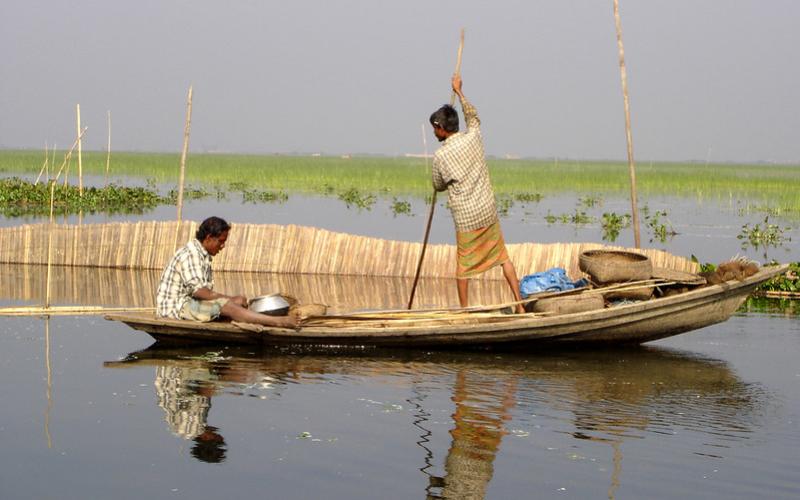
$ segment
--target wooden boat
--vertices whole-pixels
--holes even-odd
[[[106,319],[123,322],[135,329],[145,331],[158,341],[177,342],[191,341],[231,344],[239,343],[260,344],[307,344],[327,346],[459,347],[494,347],[515,348],[548,344],[574,345],[583,344],[623,345],[644,343],[698,329],[727,320],[760,284],[787,270],[788,265],[763,268],[750,277],[698,288],[682,293],[643,301],[629,302],[590,311],[567,314],[504,314],[498,311],[484,308],[478,310],[390,311],[311,317],[303,320],[297,330],[222,322],[205,323],[159,318],[147,313],[106,315]],[[601,293],[601,288],[578,293]]]

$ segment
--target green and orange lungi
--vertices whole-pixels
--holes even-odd
[[[463,232],[457,231],[456,235],[457,243],[457,263],[456,278],[467,278],[484,272],[498,265],[502,265],[509,260],[499,222],[495,222],[490,226],[471,231]]]

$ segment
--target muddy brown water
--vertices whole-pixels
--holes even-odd
[[[0,318],[0,388],[3,402],[0,423],[0,499],[170,498],[395,499],[466,498],[797,498],[800,494],[800,370],[800,325],[795,304],[752,302],[726,322],[631,350],[512,352],[227,348],[223,347],[163,348],[143,333],[94,316]],[[198,220],[214,213],[235,222],[295,223],[360,234],[417,241],[421,238],[426,208],[412,201],[413,216],[394,215],[383,201],[368,211],[349,209],[338,199],[293,196],[284,204],[245,205],[233,202],[190,202],[184,216]],[[218,288],[250,294],[279,290],[341,310],[403,307],[411,280],[309,276],[217,274]],[[739,216],[735,206],[664,199],[650,208],[668,207],[678,234],[666,243],[646,243],[682,255],[696,254],[702,261],[718,262],[738,253],[763,260],[763,249],[742,251],[737,235],[743,223],[763,219],[763,214]],[[51,293],[56,304],[151,306],[158,273],[89,269],[55,269]],[[547,225],[543,214],[574,211],[574,198],[566,196],[526,207],[516,206],[502,222],[508,241],[601,241],[599,225]],[[0,265],[0,304],[40,304],[44,294],[43,268]],[[423,280],[417,296],[420,305],[443,306],[457,303],[452,280]],[[84,215],[83,221],[173,219],[174,206],[136,216]],[[452,242],[452,226],[445,207],[439,206],[433,223],[432,242]],[[487,304],[506,297],[502,281],[474,285],[475,298]],[[793,243],[766,251],[779,261],[799,260],[796,225],[787,221]],[[610,201],[600,211],[621,211],[625,201]],[[630,230],[623,230],[617,244],[632,245]]]

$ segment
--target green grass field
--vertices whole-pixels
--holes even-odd
[[[355,157],[351,158],[269,155],[190,154],[187,160],[187,185],[225,186],[234,183],[246,183],[250,188],[280,190],[288,192],[329,194],[353,189],[377,195],[423,197],[430,192],[429,168],[423,158]],[[748,206],[777,212],[800,212],[800,165],[771,165],[648,163],[637,165],[637,183],[640,196],[675,196],[699,199],[740,200]],[[489,165],[497,197],[539,194],[545,195],[569,193],[627,197],[630,189],[627,164],[623,162],[489,159]],[[110,168],[111,177],[129,176],[153,180],[160,184],[177,183],[180,157],[178,153],[112,153]],[[44,153],[36,151],[0,150],[0,172],[35,177],[43,165]],[[104,176],[106,164],[106,153],[84,151],[82,161],[84,174]],[[69,177],[76,179],[77,163],[73,156]],[[60,166],[64,151],[55,155]]]

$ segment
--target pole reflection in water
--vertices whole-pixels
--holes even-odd
[[[425,452],[418,465],[426,498],[484,498],[491,482],[498,481],[497,458],[508,446],[512,457],[521,453],[541,464],[536,471],[558,466],[559,457],[541,450],[553,436],[571,436],[575,443],[570,449],[597,455],[601,474],[608,478],[608,496],[612,499],[625,480],[623,473],[623,447],[628,439],[651,439],[653,443],[692,434],[696,438],[680,443],[697,456],[722,455],[735,441],[747,442],[768,398],[761,387],[739,381],[724,362],[657,348],[586,352],[546,352],[534,354],[463,352],[428,352],[409,350],[345,350],[334,354],[299,348],[290,350],[268,349],[252,353],[252,348],[226,348],[211,353],[207,348],[178,348],[156,345],[131,354],[124,360],[104,363],[109,368],[155,366],[157,399],[172,433],[195,442],[191,455],[207,462],[224,462],[228,448],[221,432],[207,421],[214,395],[243,395],[275,400],[276,405],[290,405],[315,383],[336,382],[325,389],[333,392],[358,380],[383,381],[390,375],[392,387],[407,387],[408,425],[415,427],[413,446]],[[431,415],[452,404],[449,446],[444,446],[431,429]],[[347,416],[347,424],[358,430],[360,423],[357,416]],[[386,440],[396,439],[399,431],[387,429]],[[295,394],[291,400],[280,399],[282,392],[290,390]],[[340,442],[337,453],[349,453]],[[451,395],[448,402],[440,396],[448,391]],[[532,474],[530,481],[547,481]],[[595,448],[588,443],[597,443],[608,447]],[[559,458],[570,463],[573,459],[567,456]]]
[[[53,405],[52,398],[52,375],[50,353],[50,316],[45,316],[44,320],[45,328],[45,355],[46,377],[46,402],[47,400],[44,422],[44,429],[48,448],[52,450],[52,440],[49,427],[51,410]]]

